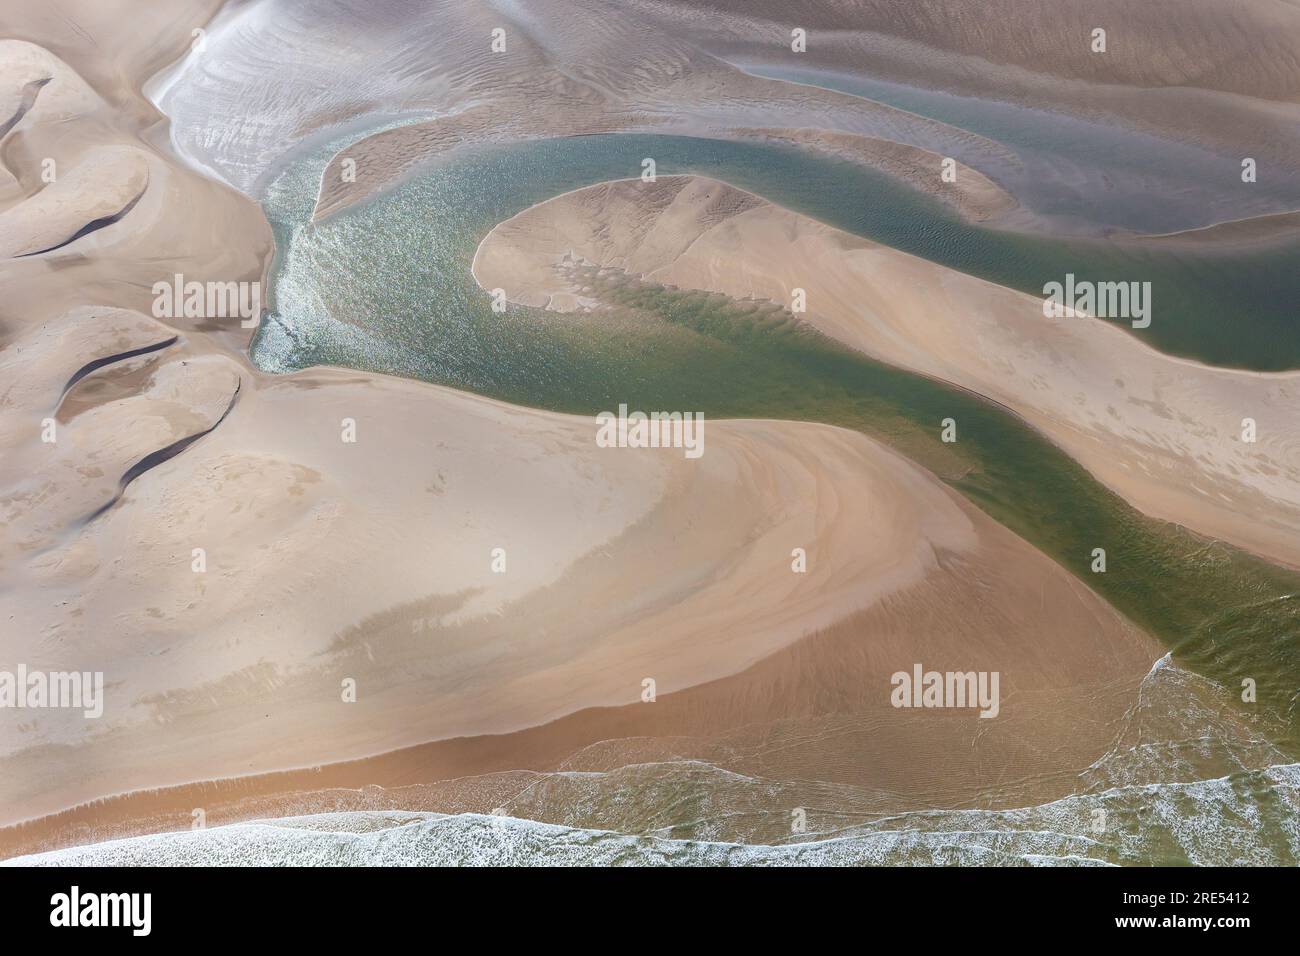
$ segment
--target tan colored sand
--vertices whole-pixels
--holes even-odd
[[[940,554],[942,572],[761,660],[735,676],[617,707],[589,708],[546,724],[509,734],[451,739],[298,772],[248,776],[125,795],[0,831],[0,857],[148,832],[190,828],[194,808],[203,808],[207,825],[325,810],[390,808],[508,814],[530,819],[636,832],[671,824],[720,839],[782,843],[789,835],[791,807],[808,807],[813,821],[839,818],[844,824],[912,808],[1031,806],[1079,791],[1084,773],[1118,738],[1149,662],[1160,653],[1154,642],[1124,624],[1073,578],[1031,551],[1004,529],[993,526],[975,554]],[[971,711],[902,710],[889,707],[890,676],[920,661],[928,667],[999,670],[1002,678],[1002,711],[996,720],[982,720]],[[993,589],[1008,600],[988,600]]]
[[[270,227],[255,204],[219,183],[173,160],[154,143],[159,115],[139,90],[150,73],[188,49],[191,30],[203,27],[216,2],[180,2],[142,12],[123,2],[53,4],[23,0],[0,12],[0,32],[26,40],[0,40],[7,55],[0,57],[0,91],[12,101],[35,80],[48,79],[0,142],[0,161],[11,180],[0,189],[0,335],[90,306],[123,307],[148,314],[153,308],[153,285],[181,273],[190,281],[261,281],[271,250]],[[243,347],[251,333],[237,324],[198,322],[236,347]],[[101,226],[67,242],[92,223]],[[74,57],[75,67],[59,57]],[[98,81],[93,90],[85,77]]]
[[[45,60],[54,59],[73,64],[73,69],[97,94],[111,101],[124,120],[135,121],[158,118],[156,112],[140,95],[140,88],[150,76],[187,51],[197,41],[193,31],[205,29],[214,13],[223,5],[223,0],[169,0],[165,3],[139,3],[134,0],[8,0],[0,12],[0,35],[30,42],[46,51],[33,56]]]
[[[63,122],[85,115],[102,107],[102,100],[73,69],[40,45],[13,39],[0,39],[0,59],[4,64],[5,82],[0,90],[0,129],[7,133],[29,114],[34,122]]]
[[[126,214],[143,195],[149,181],[149,162],[145,151],[122,146],[91,149],[77,164],[31,198],[0,214],[0,256],[11,257],[30,255],[70,243],[84,229],[104,220]]]
[[[228,346],[247,337],[236,321],[155,320],[144,313],[151,283],[180,270],[197,278],[258,275],[265,262],[265,229],[240,229],[252,216],[245,201],[152,153],[132,123],[98,111],[62,131],[69,171],[95,150],[132,142],[149,157],[149,185],[129,216],[60,250],[4,263],[19,303],[10,310],[0,353],[3,538],[0,542],[0,613],[13,637],[8,664],[105,672],[108,701],[98,722],[64,710],[30,711],[0,727],[4,819],[11,822],[122,792],[345,760],[430,740],[519,731],[593,707],[634,705],[649,677],[664,696],[771,661],[811,633],[862,618],[847,640],[876,648],[859,690],[871,709],[882,708],[881,674],[910,665],[918,651],[967,667],[1003,667],[1022,701],[1139,676],[1153,653],[1148,642],[1064,572],[909,463],[860,435],[822,426],[769,422],[707,422],[704,457],[692,462],[679,450],[598,449],[593,420],[519,409],[425,385],[341,370],[265,377]],[[25,183],[54,134],[37,114],[15,128],[10,154]],[[882,773],[908,776],[910,719],[880,730]],[[1023,651],[1052,633],[1092,635],[1087,662]],[[970,629],[951,628],[976,602],[993,614],[983,650]],[[987,767],[1021,762],[1024,737],[1008,733],[991,750]],[[203,435],[175,457],[120,484],[151,452]],[[82,216],[113,186],[79,190],[71,174],[62,184]],[[1075,754],[1089,760],[1109,742],[1105,716]],[[707,735],[747,718],[749,704],[698,724]],[[1040,748],[1054,754],[1076,730],[1053,725]],[[966,733],[991,741],[976,715],[965,713]],[[990,581],[1006,579],[1006,606],[988,596]],[[91,362],[151,349],[77,377]],[[20,203],[5,212],[31,236],[40,223],[19,218]],[[970,741],[929,726],[958,753]],[[807,550],[808,572],[792,571],[793,549]],[[766,714],[779,717],[785,706],[762,690]],[[506,572],[491,570],[495,547],[505,549]],[[578,747],[597,724],[560,739]],[[356,703],[343,701],[344,680],[356,680]],[[356,422],[356,443],[342,441],[346,420]],[[1015,722],[1048,728],[1028,711]],[[87,295],[118,303],[88,307]],[[57,439],[40,441],[51,420]]]
[[[633,180],[588,187],[534,207],[494,228],[475,256],[474,273],[484,288],[503,288],[512,300],[554,308],[576,291],[558,265],[569,255],[667,285],[770,300],[789,306],[795,287],[807,291],[807,320],[822,331],[879,359],[971,389],[1015,410],[1142,511],[1287,563],[1300,566],[1300,422],[1292,412],[1300,395],[1300,373],[1260,374],[1213,368],[1155,352],[1125,330],[1095,319],[1045,319],[1042,301],[845,233],[715,181],[696,177],[661,177],[655,185]],[[1257,422],[1258,442],[1241,441],[1244,418]],[[1171,321],[1156,301],[1153,322]]]

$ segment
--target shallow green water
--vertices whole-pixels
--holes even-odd
[[[428,352],[432,310],[459,316],[482,308],[455,268],[494,223],[559,192],[606,179],[639,175],[642,157],[655,157],[660,173],[697,172],[716,176],[834,225],[928,259],[1040,296],[1044,283],[1062,280],[1067,273],[1095,281],[1150,281],[1154,315],[1150,328],[1132,333],[1162,350],[1222,365],[1271,370],[1300,367],[1300,248],[1283,248],[1247,255],[1194,256],[1185,252],[1143,252],[1090,240],[1054,241],[969,226],[955,219],[943,205],[858,165],[775,145],[647,135],[607,135],[546,141],[467,151],[436,165],[423,176],[301,238],[297,252],[315,259],[315,275],[325,276],[333,260],[379,275],[395,272],[383,263],[396,256],[413,268],[382,291],[343,275],[296,290],[277,282],[286,315],[313,307],[318,294],[328,308],[343,307],[355,323],[393,342],[418,330]],[[273,222],[303,222],[330,149],[299,161],[269,189],[267,200]],[[466,374],[475,374],[483,340],[456,318],[456,349],[441,356],[441,364],[460,362]],[[276,228],[282,250],[289,231]]]
[[[838,225],[950,263],[976,256],[1022,278],[1061,253],[1059,247],[979,233],[953,223],[940,206],[868,171],[789,148],[653,136],[605,136],[507,146],[459,154],[369,203],[316,226],[306,226],[324,163],[338,146],[329,143],[291,164],[267,189],[265,201],[280,248],[272,292],[275,311],[254,342],[254,359],[271,371],[330,363],[412,376],[524,404],[589,415],[616,406],[702,411],[709,417],[768,417],[820,421],[856,428],[890,442],[943,476],[984,509],[1071,569],[1127,615],[1166,640],[1181,661],[1231,688],[1248,676],[1259,682],[1259,709],[1289,722],[1291,749],[1300,741],[1300,577],[1141,516],[1090,478],[1084,470],[1015,418],[968,394],[882,365],[796,326],[783,311],[708,295],[675,293],[628,283],[605,291],[623,306],[621,313],[562,317],[517,307],[497,316],[468,272],[473,251],[490,226],[532,204],[581,185],[638,174],[642,157],[655,156],[661,175],[690,171],[716,176]],[[939,423],[948,416],[960,423],[957,446],[938,442]],[[1088,568],[1093,547],[1107,548],[1109,572],[1094,576]]]

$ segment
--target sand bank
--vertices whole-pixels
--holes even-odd
[[[572,309],[579,291],[558,265],[569,255],[671,286],[791,303],[793,288],[807,291],[807,320],[823,332],[884,361],[951,382],[1009,406],[1142,511],[1288,564],[1300,566],[1300,426],[1292,412],[1300,390],[1300,373],[1263,374],[1213,368],[1160,354],[1113,324],[1086,318],[1045,319],[1043,301],[839,231],[716,181],[695,177],[661,177],[655,185],[633,180],[588,187],[541,204],[499,225],[483,242],[475,258],[474,275],[485,288],[503,288],[516,302]],[[1256,422],[1257,442],[1243,442],[1243,419]],[[1154,321],[1175,321],[1154,303]]]
[[[360,117],[405,115],[419,121],[365,137],[343,150],[323,176],[316,218],[322,218],[362,200],[451,147],[534,138],[625,131],[728,137],[737,129],[838,131],[882,140],[953,157],[993,178],[1017,164],[1012,153],[982,136],[859,97],[753,76],[697,47],[689,32],[665,31],[600,0],[536,0],[525,8],[479,1],[421,6],[352,0],[323,9],[264,0],[229,9],[209,33],[203,50],[185,58],[156,92],[160,107],[173,119],[180,152],[251,193],[276,159],[320,130],[339,129]],[[854,149],[855,161],[876,163],[880,151]],[[254,89],[238,78],[252,74],[267,77]],[[494,52],[491,36],[503,29],[505,48]],[[823,149],[820,138],[800,136],[808,149]],[[898,155],[880,166],[895,175],[900,168]],[[436,55],[428,49],[429,37],[438,37]],[[580,33],[570,29],[573,21],[588,24]]]
[[[327,369],[275,379],[260,376],[193,337],[79,379],[62,401],[101,383],[110,393],[63,424],[57,444],[41,443],[38,425],[55,392],[84,363],[71,346],[97,327],[107,350],[157,340],[146,319],[75,317],[7,350],[24,356],[11,371],[25,385],[4,408],[8,580],[0,606],[15,637],[11,657],[48,670],[103,671],[109,691],[105,716],[96,722],[67,711],[35,711],[3,732],[4,801],[9,823],[115,792],[357,757],[426,740],[519,730],[588,707],[637,702],[649,677],[663,694],[736,673],[804,636],[876,606],[894,624],[857,631],[880,655],[873,677],[909,667],[917,654],[998,666],[1011,684],[1034,681],[1022,649],[1051,636],[1041,663],[1059,687],[1073,673],[1064,654],[1071,622],[1090,636],[1085,656],[1111,658],[1107,642],[1133,648],[1129,627],[1072,578],[916,467],[861,435],[824,426],[771,422],[709,422],[706,454],[692,461],[678,449],[599,449],[594,420],[524,410],[417,383]],[[983,645],[933,622],[933,606],[909,625],[893,598],[921,585],[965,616],[973,602],[1005,607],[1004,629],[985,633]],[[215,430],[174,458],[137,476],[108,511],[88,522],[134,460],[220,421]],[[1041,621],[1019,621],[1025,589],[1039,593],[1050,581],[1058,596],[1040,607]],[[148,369],[121,397],[111,389],[140,366]],[[796,546],[810,557],[806,574],[791,569]],[[357,703],[343,701],[343,680],[356,680]]]
[[[1009,229],[1106,235],[1135,227],[1133,209],[1159,210],[1161,231],[1293,208],[1300,190],[1294,64],[1285,52],[1266,64],[1258,62],[1258,49],[1293,47],[1300,23],[1294,11],[1263,0],[1229,11],[1212,1],[1130,10],[1121,2],[1100,11],[1085,0],[1053,5],[1051,13],[1010,0],[989,11],[949,0],[919,4],[811,2],[800,5],[797,18],[787,4],[692,0],[609,4],[604,0],[534,0],[525,16],[482,2],[425,10],[419,27],[401,32],[388,22],[400,12],[386,4],[339,4],[308,30],[294,28],[298,12],[270,2],[253,8],[212,47],[212,57],[183,71],[164,104],[184,128],[179,145],[242,188],[253,190],[270,159],[318,128],[373,113],[428,109],[436,117],[346,148],[323,178],[318,218],[370,196],[452,145],[630,130],[727,137],[741,129],[816,130],[825,135],[850,134],[898,144],[892,155],[857,150],[853,156],[934,193],[934,184],[908,173],[897,151],[915,149],[958,160],[1022,202],[1021,213],[1004,223]],[[1025,159],[1022,147],[997,142],[1003,126],[1024,123],[1023,115],[975,119],[963,106],[942,123],[867,97],[753,75],[735,64],[825,71],[897,84],[904,104],[913,90],[936,90],[1017,112],[1018,105],[1092,124],[1090,143],[1115,142],[1114,151],[1070,150]],[[316,49],[332,33],[344,37],[379,29],[392,56],[321,57]],[[253,98],[235,78],[278,55],[295,64],[295,69]],[[1239,162],[1247,154],[1261,164],[1258,185],[1242,185]],[[1063,216],[1041,181],[1054,182],[1057,196],[1088,198]],[[420,47],[422,32],[449,38],[433,63]],[[1091,33],[1103,15],[1109,32],[1106,53],[1091,52]],[[494,54],[485,39],[496,26],[507,31],[507,51]],[[805,53],[790,50],[792,28],[810,31]],[[1159,176],[1147,171],[1153,155],[1178,156]],[[804,142],[805,148],[836,151],[820,135]],[[591,25],[580,38],[565,26],[572,18]],[[340,175],[347,158],[357,162],[355,181]],[[960,201],[961,191],[941,190],[937,195]],[[1051,138],[1051,125],[1042,126],[1037,139]],[[419,70],[396,71],[411,60]]]
[[[996,219],[1015,209],[1018,203],[1007,191],[983,174],[953,159],[925,149],[876,138],[816,129],[738,129],[734,131],[737,135],[812,147],[824,152],[877,168],[942,201],[968,221],[983,222]],[[951,162],[950,179],[944,177],[944,161]]]

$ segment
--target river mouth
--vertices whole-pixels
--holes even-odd
[[[527,406],[590,416],[626,401],[630,407],[700,409],[710,418],[745,417],[818,421],[853,428],[888,442],[950,482],[990,514],[1071,569],[1126,614],[1202,664],[1209,677],[1236,680],[1250,666],[1279,682],[1280,700],[1292,701],[1300,672],[1300,636],[1295,636],[1300,575],[1145,517],[1126,505],[1037,433],[982,398],[872,360],[804,329],[777,307],[620,281],[603,290],[618,311],[559,315],[514,305],[499,315],[469,270],[477,245],[495,224],[532,205],[590,183],[638,175],[643,157],[655,157],[662,175],[691,172],[713,176],[875,240],[900,239],[940,261],[973,235],[1026,251],[1051,244],[965,226],[938,203],[870,170],[787,146],[657,135],[611,134],[469,148],[441,157],[393,188],[321,222],[310,222],[322,170],[345,141],[319,143],[268,179],[262,199],[277,239],[269,315],[251,345],[253,360],[267,372],[288,372],[316,365],[336,365],[415,378]],[[1152,572],[1138,579],[1087,573],[1093,540],[1124,541]],[[1255,634],[1259,655],[1219,654],[1224,636],[1206,624],[1246,607],[1264,609],[1232,620]],[[932,425],[954,411],[979,426],[961,447],[941,444]],[[833,203],[846,187],[846,176],[869,200]],[[1033,262],[1008,254],[998,267],[1023,271]],[[1072,243],[1059,243],[1049,255],[1064,255]]]
[[[554,195],[604,180],[637,176],[644,157],[655,157],[660,175],[691,172],[718,178],[853,232],[953,265],[979,251],[980,268],[1023,288],[1051,269],[1109,269],[1125,251],[1086,241],[1048,242],[964,225],[939,204],[869,170],[792,147],[668,136],[612,134],[464,149],[433,161],[411,178],[322,222],[311,223],[321,172],[344,142],[320,143],[267,179],[261,198],[278,240],[269,314],[255,337],[251,356],[267,372],[290,372],[315,365],[335,365],[411,377],[524,405],[589,416],[616,406],[699,409],[709,418],[780,418],[840,424],[883,440],[929,468],[988,513],[1041,549],[1174,650],[1174,660],[1157,678],[1202,681],[1198,708],[1181,709],[1164,694],[1155,708],[1134,708],[1140,720],[1168,727],[1169,742],[1109,768],[1089,788],[1187,783],[1279,766],[1299,753],[1300,576],[1135,512],[1036,432],[983,399],[866,358],[807,330],[776,306],[597,277],[610,311],[559,315],[513,305],[500,315],[469,272],[477,245],[495,224]],[[1190,754],[1196,723],[1247,677],[1259,687],[1262,720],[1228,706],[1204,755]],[[1112,558],[1146,569],[1142,575],[1091,575],[1087,564],[1095,540],[1113,541]],[[1187,862],[1192,856],[1164,832],[1134,852],[1154,862]],[[940,443],[932,424],[955,412],[968,426],[960,451]],[[1256,325],[1233,338],[1238,352],[1284,317],[1256,314],[1246,307]],[[1162,253],[1169,284],[1207,264]],[[1265,256],[1243,257],[1277,286],[1289,282]],[[1171,330],[1191,342],[1192,318]],[[1216,286],[1214,307],[1223,306],[1232,293]],[[1098,258],[1082,267],[1077,249]],[[1265,814],[1290,812],[1273,803]]]

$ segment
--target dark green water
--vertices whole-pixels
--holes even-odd
[[[661,175],[689,171],[715,176],[835,224],[957,266],[969,261],[1024,278],[1050,263],[1063,275],[1068,247],[985,233],[955,224],[940,206],[868,171],[787,148],[653,136],[607,136],[524,144],[458,154],[367,204],[316,226],[306,226],[324,163],[338,146],[329,143],[290,165],[269,186],[264,200],[280,247],[272,292],[275,311],[254,342],[254,357],[263,368],[285,371],[317,364],[343,365],[412,376],[532,406],[590,415],[626,401],[631,407],[700,410],[708,417],[766,417],[829,422],[878,436],[935,470],[982,508],[1069,568],[1135,621],[1167,641],[1180,661],[1232,689],[1246,676],[1258,681],[1260,711],[1287,722],[1287,748],[1300,750],[1300,576],[1139,515],[1020,421],[967,393],[875,363],[797,325],[778,308],[625,283],[604,290],[621,311],[564,317],[518,308],[497,316],[468,272],[474,249],[491,226],[536,202],[589,183],[637,175],[642,157],[656,157]],[[1161,323],[1160,286],[1153,329],[1206,346],[1193,332],[1199,319]],[[938,442],[939,423],[947,416],[959,421],[958,445]],[[1094,546],[1108,550],[1108,573],[1092,574],[1088,568]],[[1173,275],[1191,267],[1164,262]],[[1088,275],[1079,260],[1068,271]],[[1236,346],[1259,331],[1234,336]]]

